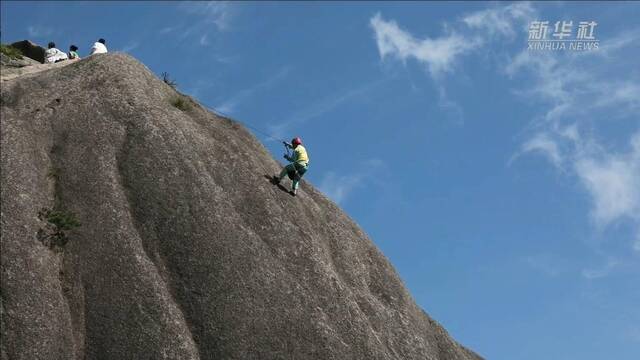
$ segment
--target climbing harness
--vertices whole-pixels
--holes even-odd
[[[293,165],[291,170],[287,172],[288,177],[292,180],[300,180],[301,176],[297,168],[297,163],[293,162],[292,163]],[[285,141],[282,141],[286,151],[285,158],[288,160],[292,158],[293,154],[290,150],[292,146]]]

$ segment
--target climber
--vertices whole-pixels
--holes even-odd
[[[96,54],[100,54],[109,52],[108,51],[106,46],[106,42],[104,39],[100,38],[97,42],[95,42],[91,49],[90,55]]]
[[[48,47],[48,48],[45,52],[45,63],[52,64],[50,63],[55,63],[61,61],[67,60],[68,59],[67,54],[63,52],[56,48],[56,46],[54,42],[49,42]]]
[[[306,149],[302,145],[302,141],[298,136],[292,139],[291,144],[284,142],[283,143],[287,149],[287,154],[284,155],[285,159],[291,162],[291,163],[284,167],[279,175],[274,175],[273,180],[275,184],[279,184],[286,174],[292,179],[292,190],[290,191],[291,195],[296,196],[300,180],[307,170],[308,169],[309,159]],[[290,155],[288,149],[293,149],[293,154]]]
[[[73,45],[71,45],[69,50],[68,57],[71,60],[79,60],[80,58],[77,52],[78,48],[77,46]]]

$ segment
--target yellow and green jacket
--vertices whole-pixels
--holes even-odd
[[[306,149],[301,145],[297,145],[293,150],[293,156],[289,157],[288,159],[293,162],[301,164],[306,166],[309,162],[309,158]]]

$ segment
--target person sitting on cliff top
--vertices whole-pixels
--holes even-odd
[[[45,52],[45,63],[49,64],[54,63],[61,61],[67,60],[68,58],[67,54],[63,52],[56,48],[56,46],[54,42],[49,42],[48,47],[48,48]]]
[[[73,45],[71,45],[69,50],[68,57],[71,60],[79,60],[80,58],[77,52],[78,48],[77,46]]]
[[[109,52],[108,51],[106,45],[106,41],[102,38],[101,38],[96,42],[95,42],[91,49],[90,55],[96,54],[100,54]]]
[[[292,181],[292,189],[290,193],[295,197],[299,186],[299,182],[308,169],[309,157],[305,148],[302,144],[300,137],[295,137],[290,144],[283,142],[286,147],[293,149],[293,155],[285,154],[284,157],[292,163],[285,166],[279,175],[274,175],[273,181],[275,184],[279,184],[286,174],[288,175]]]

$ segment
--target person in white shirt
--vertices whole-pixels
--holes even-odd
[[[56,46],[54,42],[50,42],[48,45],[48,49],[45,52],[45,63],[49,64],[69,59],[66,53],[61,51],[54,46]]]
[[[101,38],[96,42],[95,42],[91,49],[90,55],[97,54],[106,53],[108,52],[107,48],[105,44],[107,42],[103,39]]]

